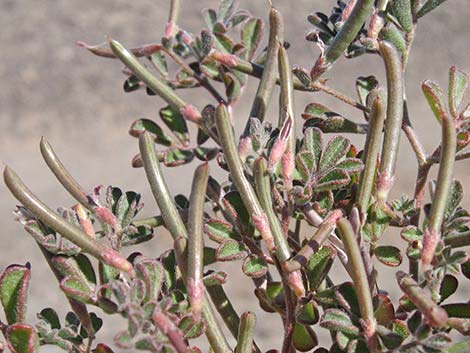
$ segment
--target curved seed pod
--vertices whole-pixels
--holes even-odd
[[[256,323],[256,317],[254,313],[250,312],[246,312],[242,314],[240,319],[240,323],[238,331],[237,344],[235,351],[235,353],[250,353],[252,352],[254,332],[255,327]]]
[[[194,176],[189,203],[188,231],[189,235],[188,244],[188,284],[189,296],[193,312],[198,319],[202,308],[204,288],[202,277],[203,277],[203,255],[204,243],[203,234],[204,212],[204,204],[209,175],[209,168],[207,163],[199,166],[196,170]]]
[[[30,211],[38,218],[47,225],[78,246],[83,250],[96,258],[133,276],[134,272],[132,264],[127,261],[122,255],[110,248],[98,242],[90,237],[81,230],[69,223],[43,203],[28,189],[14,171],[7,166],[4,171],[4,177],[5,183],[14,196]]]
[[[40,150],[43,157],[46,163],[50,169],[67,191],[79,202],[85,207],[90,208],[86,192],[83,189],[67,170],[62,163],[54,151],[52,147],[48,141],[42,136],[40,143]]]

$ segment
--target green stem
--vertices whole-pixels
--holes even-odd
[[[441,229],[444,218],[453,178],[453,174],[457,144],[457,135],[454,121],[447,113],[442,113],[442,149],[435,193],[432,204],[428,223],[423,242],[422,261],[425,266],[430,264],[434,255],[436,247],[441,237]]]
[[[250,114],[250,118],[255,117],[262,121],[264,120],[272,94],[273,89],[276,83],[277,55],[278,57],[279,42],[283,36],[283,28],[281,15],[279,11],[272,6],[269,14],[270,30],[268,42],[267,56],[262,76],[261,77]]]
[[[235,353],[250,353],[252,352],[254,332],[255,327],[256,323],[256,317],[254,313],[250,312],[244,312],[241,317],[240,323],[238,331],[237,344],[235,351]]]
[[[395,47],[390,43],[382,40],[379,44],[380,51],[384,61],[385,65],[387,81],[387,115],[385,123],[385,130],[381,158],[380,173],[381,173],[379,185],[377,193],[379,201],[385,201],[392,186],[399,145],[403,114],[403,77],[402,66],[399,53]]]
[[[380,146],[380,140],[383,128],[385,117],[385,103],[379,90],[374,90],[368,95],[371,102],[370,106],[371,112],[369,116],[369,125],[362,158],[364,165],[364,169],[361,176],[357,196],[356,203],[361,213],[366,215],[368,208],[373,188],[376,171],[378,155]]]
[[[84,252],[88,253],[99,260],[128,273],[133,277],[134,273],[132,264],[127,261],[121,254],[91,238],[80,229],[68,222],[51,209],[37,198],[26,186],[13,170],[6,166],[4,172],[4,179],[5,183],[14,196],[19,201],[31,212],[39,219],[55,231],[67,239],[81,248]]]
[[[91,209],[88,201],[87,194],[79,184],[67,170],[62,163],[47,140],[42,136],[40,143],[40,150],[43,157],[46,163],[50,169],[59,181],[70,194],[81,204],[89,209]]]
[[[159,162],[156,154],[154,141],[150,133],[146,132],[139,137],[139,147],[142,157],[146,173],[152,192],[161,211],[166,227],[170,232],[175,242],[179,244],[175,249],[177,253],[177,257],[178,265],[185,281],[187,277],[187,268],[185,262],[185,254],[188,233],[174,202],[170,195],[168,188],[162,174]],[[204,298],[202,309],[202,313],[206,322],[207,327],[206,334],[213,350],[217,353],[230,353],[231,349],[215,317],[210,303]]]
[[[209,168],[207,163],[198,166],[194,174],[189,204],[188,231],[189,238],[188,243],[188,256],[187,260],[188,268],[188,283],[189,295],[192,309],[196,316],[199,316],[202,307],[203,297],[203,260],[204,240],[203,235],[204,213],[204,205],[209,175]]]
[[[256,191],[262,207],[269,221],[276,247],[276,258],[282,263],[291,257],[290,249],[286,239],[280,222],[273,208],[273,202],[271,196],[271,187],[266,159],[260,156],[254,163],[253,169]]]
[[[356,37],[370,14],[375,0],[357,0],[357,1],[351,13],[329,46],[324,54],[319,57],[312,70],[311,74],[311,78],[315,81],[325,72],[330,69],[333,64],[344,52]]]
[[[238,328],[240,323],[240,319],[237,313],[221,285],[216,285],[214,286],[208,286],[207,291],[215,307],[218,312],[234,338],[237,338],[238,334]]]
[[[350,266],[350,272],[356,291],[359,303],[360,310],[365,332],[366,340],[371,353],[376,351],[376,322],[374,316],[374,311],[371,293],[368,280],[367,274],[357,239],[351,224],[347,219],[343,218],[338,221],[337,226],[347,254]]]
[[[178,19],[181,7],[181,1],[179,0],[171,0],[171,4],[170,9],[168,22],[176,23]]]
[[[184,117],[198,124],[200,123],[201,115],[199,111],[194,107],[188,104],[183,100],[162,80],[150,73],[139,61],[134,55],[121,44],[115,40],[110,39],[110,46],[113,51],[120,60],[143,82],[153,91],[169,104],[172,108],[178,112],[183,114]]]

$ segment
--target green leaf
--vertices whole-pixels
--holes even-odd
[[[216,256],[218,261],[231,261],[243,258],[245,255],[245,247],[240,243],[231,239],[229,239],[222,242],[218,248],[217,247]]]
[[[356,81],[356,90],[360,100],[361,104],[366,105],[367,103],[367,97],[370,92],[375,89],[379,87],[379,84],[377,79],[373,76],[368,76],[366,77],[359,77]]]
[[[304,325],[314,325],[318,322],[319,318],[319,313],[317,308],[313,301],[308,301],[310,302],[302,303],[304,302],[299,302],[296,308],[295,314],[297,322]]]
[[[225,23],[234,13],[237,5],[235,1],[233,0],[222,0],[219,6],[218,19]]]
[[[228,275],[226,272],[220,271],[215,271],[209,270],[205,275],[203,279],[205,287],[212,286],[219,286],[225,284],[227,280]]]
[[[442,305],[442,308],[444,308],[450,317],[469,319],[470,319],[470,304],[464,303],[451,303],[453,304],[448,304]]]
[[[341,160],[345,157],[349,150],[350,144],[349,140],[341,136],[336,136],[330,140],[322,154],[321,159],[319,165],[319,170],[323,172],[334,166]]]
[[[406,32],[410,33],[413,28],[413,21],[411,7],[411,0],[395,0],[391,3],[393,14],[397,19],[401,26]]]
[[[292,343],[297,350],[301,352],[307,352],[311,350],[318,345],[318,341],[316,335],[312,330],[305,326],[298,323],[295,323]]]
[[[339,331],[351,336],[357,337],[360,331],[358,327],[354,324],[348,314],[341,310],[337,309],[327,309],[323,315],[320,322],[320,326],[325,328],[331,331]]]
[[[433,10],[446,1],[447,0],[428,0],[419,10],[416,15],[416,16],[418,19],[422,17],[428,13]]]
[[[156,143],[166,146],[171,146],[173,141],[171,137],[166,134],[158,124],[153,121],[149,119],[138,119],[132,123],[131,128],[130,126],[129,134],[134,137],[139,137],[142,133],[147,132],[151,133]]]
[[[165,165],[169,167],[173,167],[183,165],[191,162],[194,158],[194,154],[191,150],[187,150],[175,148],[170,148],[164,152],[164,159],[163,161]]]
[[[438,333],[421,341],[422,345],[425,347],[433,349],[440,350],[438,351],[446,350],[449,345],[452,341],[452,340],[447,334],[443,333]]]
[[[160,52],[156,52],[150,56],[150,59],[152,63],[156,68],[159,73],[163,76],[167,76],[168,74],[168,69],[166,60],[164,55]]]
[[[303,151],[298,153],[296,157],[296,169],[300,176],[304,182],[308,182],[316,169],[315,156],[309,151]]]
[[[314,157],[315,165],[318,165],[322,151],[322,145],[323,135],[321,131],[317,128],[308,128],[304,130],[303,149],[311,152]]]
[[[225,85],[226,91],[226,95],[228,99],[229,103],[237,101],[240,97],[242,92],[242,86],[240,81],[234,74],[229,72],[223,75],[223,80]]]
[[[234,231],[233,226],[229,223],[223,220],[215,219],[211,219],[204,224],[204,229],[209,238],[215,242],[220,243],[227,239],[240,240],[240,236]]]
[[[336,251],[332,247],[325,245],[318,250],[309,260],[306,267],[306,271],[308,280],[310,287],[309,286],[310,291],[315,291],[320,285],[326,277],[331,267],[336,256]]]
[[[407,325],[406,322],[399,320],[398,321],[397,319],[392,321],[392,329],[395,333],[399,334],[402,338],[404,340],[409,337],[410,333],[410,330],[409,330]]]
[[[166,125],[180,142],[186,147],[189,143],[189,135],[187,125],[185,120],[180,112],[176,112],[174,109],[168,106],[159,110],[159,114],[161,118]]]
[[[448,219],[457,208],[461,202],[463,198],[463,189],[462,185],[459,181],[455,180],[452,183],[450,193],[448,197],[447,204],[445,212],[445,218]]]
[[[374,315],[379,325],[388,326],[395,318],[395,311],[392,302],[388,296],[384,294],[378,294],[374,299],[374,304],[375,308]]]
[[[401,345],[403,341],[403,337],[397,333],[381,325],[377,325],[377,332],[382,342],[385,346],[386,348],[391,349],[397,349]]]
[[[38,318],[39,318],[45,321],[49,324],[51,329],[60,329],[61,327],[59,318],[55,310],[51,308],[45,308],[38,314]]]
[[[204,323],[202,320],[196,321],[195,320],[193,316],[187,316],[182,318],[178,325],[179,329],[183,332],[185,340],[186,339],[192,339],[196,338],[200,336],[204,333],[205,327]]]
[[[444,96],[442,90],[438,84],[430,80],[425,80],[422,84],[422,89],[425,96],[437,120],[441,123],[443,119],[443,117],[447,115],[445,108],[445,103]]]
[[[247,60],[252,60],[259,45],[262,39],[263,35],[264,24],[262,20],[258,18],[250,18],[243,26],[241,33],[241,38],[244,44],[247,49]]]
[[[232,214],[239,222],[241,226],[245,226],[245,227],[249,224],[250,220],[250,216],[241,198],[240,194],[236,191],[230,191],[224,195],[223,200],[224,204],[229,208],[228,212]]]
[[[311,103],[306,106],[306,107],[302,116],[305,120],[313,116],[316,117],[327,116],[324,114],[332,112],[329,108],[319,103]]]
[[[466,73],[459,69],[455,66],[452,66],[449,71],[449,98],[448,96],[450,112],[454,117],[458,117],[458,109],[461,103],[468,85],[468,77]]]
[[[20,323],[24,321],[26,314],[28,290],[31,274],[29,264],[24,265],[26,266],[16,265],[10,265],[5,269],[0,278],[0,298],[8,324]]]
[[[348,185],[351,180],[348,174],[344,170],[340,169],[334,169],[329,171],[326,175],[322,176],[317,185],[316,185],[314,190],[317,192],[330,190],[334,190],[342,187],[343,186]]]
[[[443,279],[441,284],[440,291],[440,298],[441,296],[440,302],[442,302],[455,293],[458,287],[459,283],[456,277],[453,276],[449,274],[446,274]]]
[[[139,89],[142,87],[140,79],[139,79],[134,75],[130,75],[125,81],[123,85],[123,88],[126,93],[128,93]]]
[[[346,159],[337,164],[336,167],[346,172],[350,175],[355,174],[361,172],[364,166],[361,160],[357,158],[346,158]]]
[[[32,326],[18,323],[11,325],[6,328],[5,335],[10,349],[12,353],[35,353],[39,351],[40,340],[36,331]]]
[[[448,353],[465,353],[470,352],[470,340],[466,340],[455,344],[448,348]]]
[[[84,283],[79,279],[75,277],[65,277],[60,283],[60,287],[63,292],[69,297],[85,303],[90,304],[94,303],[93,294],[89,286]]]
[[[253,254],[250,254],[250,255],[246,257],[243,263],[242,268],[244,274],[252,278],[259,278],[265,276],[268,270],[268,268],[267,264],[265,260]]]
[[[402,261],[402,257],[401,253],[399,249],[393,246],[380,246],[375,249],[375,255],[378,260],[382,263],[388,266],[392,267],[396,267],[400,265]]]
[[[204,9],[202,12],[203,18],[208,28],[208,29],[212,30],[214,26],[217,21],[217,14],[215,10],[213,9]]]
[[[423,238],[424,233],[418,228],[414,226],[407,226],[402,230],[400,234],[402,238],[406,241],[410,243],[416,241],[421,241]]]

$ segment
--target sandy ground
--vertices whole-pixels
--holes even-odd
[[[155,118],[162,103],[159,99],[140,93],[125,94],[122,89],[121,65],[116,61],[96,58],[74,45],[75,40],[98,43],[103,41],[105,35],[112,36],[129,46],[160,40],[166,19],[169,1],[85,0],[54,1],[50,0],[1,0],[0,13],[2,54],[0,60],[0,159],[15,169],[40,198],[52,206],[70,205],[73,201],[53,177],[42,160],[38,148],[40,136],[46,136],[71,172],[87,190],[99,184],[120,186],[124,189],[141,192],[147,205],[145,214],[150,215],[157,212],[142,171],[130,168],[130,160],[137,151],[137,141],[126,134],[130,124],[135,118]],[[420,81],[431,78],[446,86],[448,69],[453,63],[470,72],[469,51],[470,11],[466,0],[453,0],[420,22],[406,77],[410,114],[425,147],[430,150],[439,142],[440,130],[420,91]],[[60,305],[64,299],[33,241],[12,218],[11,211],[16,203],[0,182],[0,269],[11,263],[31,262],[33,270],[29,317],[34,323],[34,315],[44,307]],[[306,20],[307,13],[322,10],[328,12],[334,0],[278,0],[278,5],[286,19],[286,38],[292,45],[291,63],[310,67],[318,55],[318,50],[302,38],[310,26]],[[385,87],[381,61],[376,55],[345,62],[342,58],[327,75],[332,86],[352,95],[355,76],[376,74]],[[405,140],[400,152],[400,165],[395,194],[412,193],[416,162]],[[190,31],[196,31],[202,27],[201,8],[217,6],[216,0],[185,1],[180,25]],[[272,316],[260,314],[257,332],[259,343],[263,349],[279,347],[278,320]],[[361,121],[361,114],[321,94],[304,93],[297,96],[297,111],[301,112],[306,104],[313,101],[322,102],[357,121]],[[173,191],[188,193],[192,164],[188,169],[165,169]],[[239,300],[236,306],[239,312],[257,307],[245,299],[253,292],[249,282],[242,286],[238,280],[227,289]],[[260,17],[266,17],[267,1],[241,0],[241,5]],[[146,245],[145,252],[151,256],[160,253],[164,248],[162,241],[154,241]],[[235,109],[235,118],[243,122],[247,117],[250,99]],[[456,177],[468,182],[469,163],[458,162]],[[185,97],[201,108],[206,99],[187,92]],[[233,277],[239,277],[240,264],[228,266]],[[109,325],[114,328],[121,322],[114,319]],[[256,81],[252,80],[250,87],[256,87]],[[105,342],[109,333],[101,336]],[[468,197],[464,203],[470,207]]]

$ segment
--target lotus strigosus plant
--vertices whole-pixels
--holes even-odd
[[[279,317],[283,325],[282,342],[275,351],[352,352],[470,352],[470,343],[460,338],[470,333],[470,303],[448,300],[470,276],[470,256],[460,249],[470,244],[470,213],[462,208],[463,184],[453,179],[454,161],[468,159],[470,109],[462,105],[469,77],[455,66],[450,69],[447,96],[435,81],[423,81],[422,91],[442,130],[441,144],[428,154],[413,129],[405,95],[404,73],[419,21],[444,1],[382,0],[338,1],[330,15],[317,12],[306,16],[314,28],[305,38],[317,44],[322,54],[309,67],[291,66],[281,12],[271,3],[268,24],[244,10],[239,10],[234,0],[222,0],[218,9],[204,9],[205,30],[193,35],[178,26],[180,1],[173,1],[162,41],[129,49],[114,39],[103,45],[76,44],[101,57],[119,59],[125,66],[124,91],[146,90],[147,94],[160,96],[167,105],[160,108],[158,121],[143,118],[132,123],[129,133],[138,139],[140,153],[132,159],[132,167],[144,169],[159,211],[155,217],[137,218],[143,204],[138,193],[100,186],[88,192],[70,175],[46,138],[39,145],[45,161],[60,183],[78,201],[74,206],[53,211],[31,192],[10,167],[5,167],[4,182],[21,204],[15,211],[16,218],[33,237],[72,308],[63,320],[51,307],[40,311],[36,325],[26,323],[27,296],[31,277],[31,265],[9,265],[0,278],[0,298],[6,317],[0,324],[8,348],[14,353],[36,353],[41,345],[55,345],[70,353],[107,353],[120,349],[184,353],[201,351],[194,339],[204,334],[212,352],[260,352],[267,344],[255,336],[256,317],[254,312],[238,313],[224,287],[229,275],[217,269],[218,262],[233,262],[248,277],[260,309]],[[331,88],[324,76],[342,54],[351,59],[360,55],[377,55],[383,59],[386,81],[380,83],[373,75],[356,79],[357,99]],[[418,164],[414,194],[391,200],[402,132],[415,152]],[[170,195],[162,169],[198,161],[189,197]],[[346,118],[317,101],[314,94],[301,115],[295,108],[295,91],[324,92],[357,109],[358,117]],[[149,241],[164,227],[173,239],[174,246],[158,256],[134,252],[126,258],[127,248]],[[101,342],[102,315],[121,315],[128,324],[114,335],[114,342]],[[180,89],[206,90],[211,98],[202,109],[180,98]],[[396,280],[380,285],[386,267],[400,266],[405,258],[409,269],[396,271]],[[275,87],[279,86],[279,114],[275,122],[269,120]],[[429,172],[436,164],[438,180],[429,182],[432,203],[424,204]],[[341,282],[331,268],[338,261],[351,279]],[[249,79],[259,84],[254,97],[242,99]],[[353,146],[344,133],[365,135],[363,145]],[[237,107],[245,102],[252,105],[247,119],[240,119]],[[218,168],[229,173],[227,178],[217,181],[212,171]],[[243,133],[237,139],[233,124],[242,120]],[[329,338],[317,336],[319,327],[329,330]],[[180,68],[175,74],[168,71],[169,60]],[[403,241],[399,247],[391,233],[399,233]],[[266,49],[261,48],[264,32],[268,32]],[[191,136],[188,124],[193,124],[198,136]],[[392,301],[391,292],[402,294],[397,302]]]

